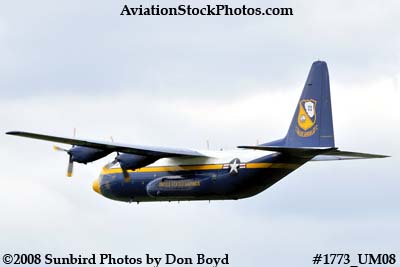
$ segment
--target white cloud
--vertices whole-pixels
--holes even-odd
[[[2,57],[0,83],[2,96],[11,97],[40,94],[56,94],[70,92],[88,95],[96,94],[111,95],[122,88],[138,91],[143,89],[151,95],[155,94],[166,97],[183,95],[196,83],[197,91],[191,91],[190,95],[209,99],[215,96],[222,97],[232,92],[241,96],[266,84],[285,87],[297,81],[306,74],[300,71],[318,58],[329,61],[334,70],[343,70],[335,73],[337,78],[346,83],[365,80],[370,81],[371,76],[391,76],[398,70],[399,54],[399,37],[397,33],[397,1],[374,2],[352,4],[342,1],[313,1],[306,5],[293,1],[276,1],[267,4],[263,1],[251,1],[247,5],[263,7],[267,5],[290,6],[295,7],[295,16],[288,18],[254,17],[214,17],[200,18],[196,17],[154,18],[122,17],[118,15],[121,6],[126,3],[119,1],[75,1],[61,2],[55,7],[52,2],[42,0],[42,6],[25,1],[24,8],[12,2],[3,3],[3,23],[6,27],[5,41],[0,52]],[[179,2],[169,1],[165,6],[174,6]],[[12,10],[19,10],[20,16],[14,16]],[[236,1],[232,5],[242,5]]]
[[[308,266],[315,252],[346,252],[363,253],[389,251],[398,248],[400,218],[397,210],[399,181],[397,175],[400,128],[398,69],[397,1],[381,3],[317,1],[305,5],[292,1],[274,3],[281,5],[294,5],[297,14],[292,18],[121,18],[115,14],[121,3],[100,1],[53,3],[49,0],[33,4],[26,1],[23,10],[13,2],[1,3],[0,35],[6,41],[1,43],[0,106],[1,131],[24,130],[62,135],[72,135],[72,128],[77,127],[79,137],[107,140],[111,134],[117,142],[184,147],[205,148],[206,140],[216,149],[273,140],[285,134],[311,62],[318,57],[327,60],[330,70],[336,144],[343,149],[393,155],[390,159],[344,162],[310,163],[293,173],[265,192],[250,199],[238,201],[211,202],[126,204],[106,199],[91,191],[91,184],[98,174],[101,166],[112,159],[113,155],[87,166],[76,164],[74,178],[66,179],[67,155],[51,151],[51,143],[0,135],[0,160],[4,166],[0,180],[2,210],[0,251],[66,253],[73,251],[82,253],[95,251],[140,256],[144,253],[162,254],[170,251],[190,255],[201,251],[217,257],[227,252],[231,254],[231,266],[259,266],[260,262],[278,265]],[[21,14],[16,16],[10,10],[18,9]],[[251,5],[265,6],[261,1]]]

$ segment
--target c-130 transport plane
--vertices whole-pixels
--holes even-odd
[[[93,182],[93,190],[105,197],[115,200],[128,202],[157,201],[210,200],[224,200],[231,199],[235,200],[253,196],[263,191],[309,161],[324,161],[350,159],[383,158],[388,156],[345,151],[341,151],[335,146],[332,116],[329,77],[327,65],[324,61],[317,61],[313,63],[287,133],[284,138],[256,146],[248,145],[238,146],[239,149],[228,151],[203,151],[145,146],[86,140],[85,139],[60,137],[19,131],[11,131],[6,134],[69,144],[73,145],[69,150],[56,147],[54,149],[66,151],[69,155],[68,176],[72,176],[73,162],[84,163],[92,162],[108,155],[113,152],[118,152],[115,160],[103,167],[100,176]]]

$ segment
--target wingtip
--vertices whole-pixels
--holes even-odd
[[[375,155],[374,154],[375,158],[387,158],[392,157],[390,155],[386,155],[376,154]]]
[[[19,131],[9,131],[4,134],[11,135],[19,135],[25,132]]]

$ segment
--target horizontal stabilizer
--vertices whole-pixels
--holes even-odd
[[[313,158],[312,161],[323,161],[340,160],[361,159],[380,158],[384,158],[389,157],[391,156],[385,155],[374,154],[355,152],[335,150],[334,151],[330,151],[321,155],[319,155]]]
[[[296,147],[276,146],[238,146],[238,148],[250,149],[261,150],[277,152],[289,154],[294,156],[305,157],[310,157],[317,155],[324,154],[331,151],[334,151],[338,148],[327,147],[329,148],[317,147]]]
[[[273,146],[238,146],[238,148],[260,150],[277,152],[289,154],[294,156],[303,157],[307,157],[314,156],[312,161],[321,161],[342,160],[357,159],[380,158],[385,158],[391,156],[384,155],[364,153],[357,152],[343,151],[338,150],[338,148],[331,148],[309,147],[295,147]]]
[[[340,156],[336,156],[322,155],[318,155],[316,156],[309,161],[330,161],[347,160],[363,159],[367,159],[366,158],[358,157]]]

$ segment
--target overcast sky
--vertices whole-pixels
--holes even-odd
[[[168,252],[190,257],[200,252],[216,257],[229,253],[232,266],[310,266],[314,253],[400,253],[399,175],[400,97],[400,46],[398,1],[309,1],[302,5],[297,1],[245,1],[248,7],[294,7],[294,17],[119,17],[124,3],[133,6],[148,3],[133,1],[2,1],[0,5],[0,159],[4,166],[0,175],[1,194],[0,253],[54,253],[62,257],[70,252],[81,253],[102,252],[140,257],[147,252],[159,257]],[[341,162],[320,162],[307,164],[264,192],[250,199],[235,201],[211,202],[126,204],[109,200],[93,192],[90,186],[104,164],[113,159],[114,155],[85,166],[76,164],[73,179],[66,179],[67,155],[51,151],[52,143],[7,136],[2,133],[11,130],[23,130],[68,136],[77,127],[77,136],[108,141],[110,135],[119,142],[205,149],[207,138],[214,150],[273,140],[285,134],[311,64],[318,59],[327,61],[330,74],[336,144],[340,149],[393,155],[388,159]],[[170,7],[189,2],[164,1],[163,6]],[[230,6],[240,6],[245,2],[229,1]]]

